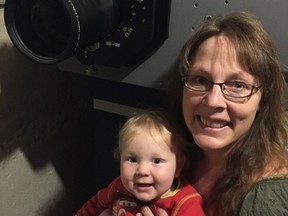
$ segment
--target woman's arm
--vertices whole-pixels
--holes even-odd
[[[253,188],[249,191],[244,199],[239,212],[238,216],[257,216],[284,215],[288,215],[288,207],[287,203],[288,197],[288,177],[280,178],[268,178],[261,181],[255,184]]]

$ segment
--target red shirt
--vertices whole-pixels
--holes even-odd
[[[95,195],[87,201],[77,213],[76,216],[98,216],[104,210],[112,207],[112,211],[114,215],[119,216],[125,216],[134,215],[139,212],[142,206],[149,206],[156,216],[158,215],[158,209],[161,208],[165,210],[169,215],[174,216],[178,215],[183,216],[203,216],[205,215],[202,209],[202,199],[198,192],[188,183],[183,183],[180,188],[177,189],[173,195],[148,202],[143,202],[136,199],[133,196],[130,192],[126,190],[121,181],[120,177],[117,177],[108,187],[101,190]]]

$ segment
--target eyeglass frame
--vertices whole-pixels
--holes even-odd
[[[210,83],[210,85],[209,89],[205,90],[202,90],[194,89],[187,85],[187,81],[189,77],[192,77],[196,75],[187,74],[183,76],[182,80],[185,87],[191,90],[199,92],[207,92],[211,90],[214,85],[216,85],[220,86],[220,87],[222,94],[228,97],[235,98],[240,98],[238,99],[244,98],[242,99],[247,98],[253,95],[254,94],[263,87],[262,85],[258,86],[256,86],[242,82],[243,83],[248,86],[251,86],[251,90],[250,94],[243,96],[233,96],[226,93],[224,91],[223,84],[225,87],[225,84],[230,83],[234,83],[234,81],[220,83],[216,83],[209,80],[203,77],[206,80]],[[237,83],[236,81],[235,83]]]

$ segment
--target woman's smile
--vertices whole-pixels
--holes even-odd
[[[200,116],[199,115],[199,119],[201,123],[205,126],[212,128],[219,128],[219,129],[224,127],[227,126],[228,126],[229,122],[222,120],[211,120],[211,119]]]

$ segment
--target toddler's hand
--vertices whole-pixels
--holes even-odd
[[[107,209],[103,211],[99,216],[113,216],[113,215],[110,209]]]
[[[141,209],[141,213],[137,213],[136,216],[154,216],[154,215],[150,208],[148,207],[144,207]],[[161,209],[158,210],[159,216],[168,216],[168,215],[165,210]]]

